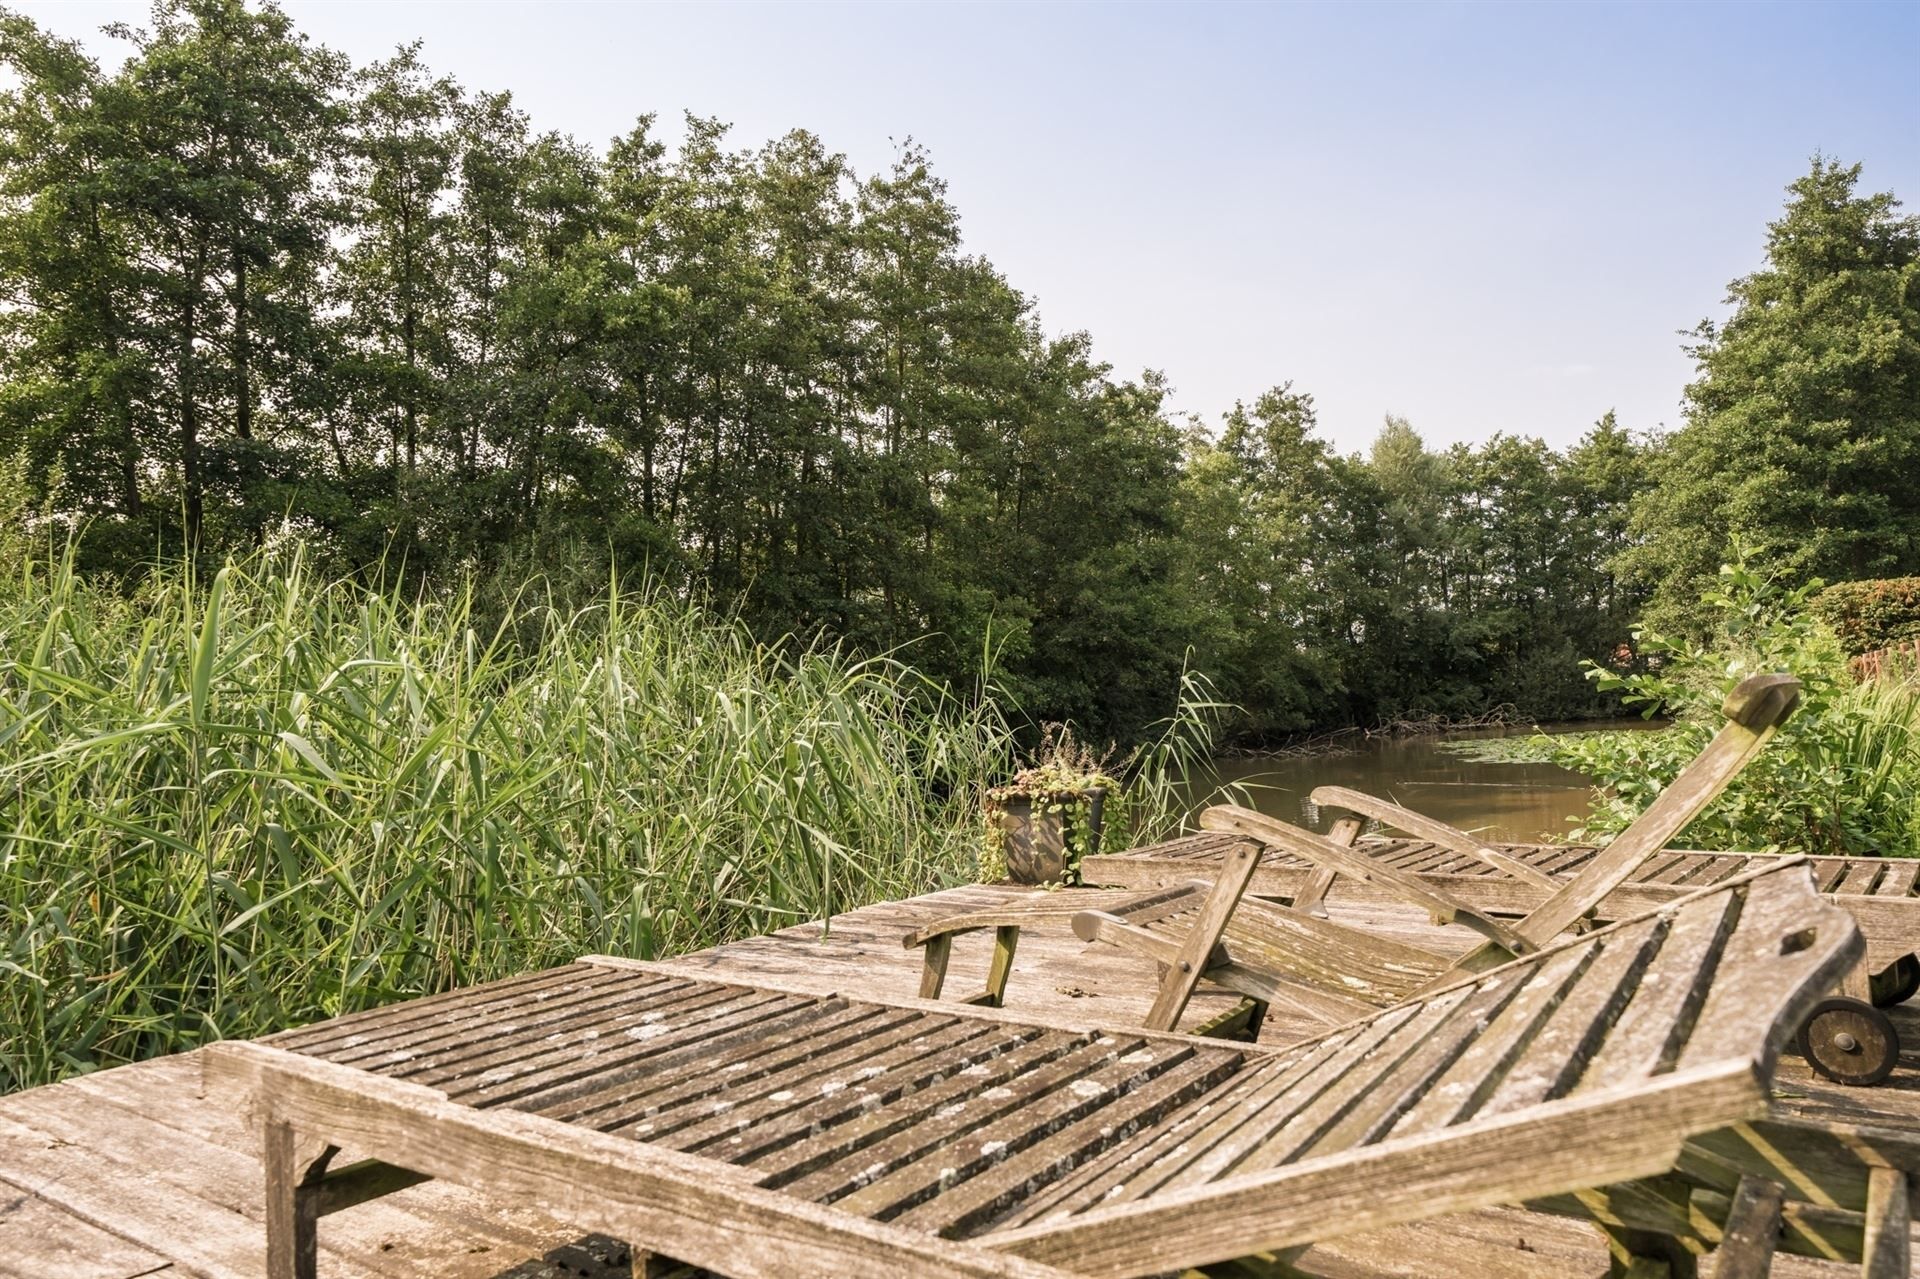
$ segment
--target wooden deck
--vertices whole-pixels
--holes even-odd
[[[263,1269],[262,1173],[235,1098],[200,1094],[199,1061],[186,1053],[0,1099],[0,1277],[124,1279],[147,1275],[257,1276]],[[321,1271],[325,1276],[548,1279],[627,1274],[625,1248],[532,1212],[432,1182],[327,1219]],[[1332,1279],[1390,1276],[1588,1279],[1606,1270],[1599,1235],[1575,1221],[1506,1208],[1318,1245],[1296,1263],[1301,1273]],[[919,984],[918,955],[900,947],[903,933],[941,913],[998,906],[1025,889],[971,887],[859,910],[832,920],[830,931],[812,924],[686,956],[675,966],[736,982],[774,976],[786,985],[853,996],[913,996]],[[1153,967],[1108,948],[1087,948],[1063,926],[1028,930],[1008,990],[1009,1007],[1045,1017],[1135,1025],[1146,1011],[1153,985]],[[1796,1060],[1783,1068],[1783,1107],[1798,1113],[1920,1129],[1920,1057],[1914,1058],[1885,1087],[1851,1091],[1816,1083]],[[1329,904],[1334,917],[1431,946],[1469,946],[1471,933],[1431,928],[1422,912],[1344,902],[1337,893]],[[971,987],[986,965],[991,933],[957,939],[952,964],[954,990]],[[1781,1257],[1773,1272],[1784,1279],[1851,1274],[1850,1268]],[[1267,1023],[1262,1042],[1285,1042],[1307,1029],[1274,1015]],[[1908,1043],[1920,1043],[1920,1010],[1895,1012]],[[1196,1020],[1220,1010],[1220,996],[1201,994],[1187,1015]],[[1092,890],[1064,896],[1099,898]]]

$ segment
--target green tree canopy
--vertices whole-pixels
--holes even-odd
[[[1668,439],[1657,465],[1657,482],[1635,506],[1637,544],[1625,555],[1624,567],[1653,586],[1655,616],[1697,626],[1699,605],[1731,536],[1737,536],[1761,559],[1797,578],[1846,579],[1894,575],[1920,568],[1920,374],[1920,218],[1901,216],[1891,193],[1859,194],[1861,167],[1816,157],[1808,173],[1791,183],[1785,213],[1768,227],[1765,266],[1729,286],[1733,315],[1723,324],[1702,321],[1691,349],[1699,374],[1687,389],[1687,423]]]

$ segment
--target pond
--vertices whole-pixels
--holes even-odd
[[[1410,737],[1379,737],[1355,741],[1353,750],[1282,757],[1224,756],[1188,780],[1196,803],[1205,803],[1212,790],[1225,781],[1248,786],[1254,806],[1268,814],[1324,832],[1332,821],[1307,799],[1318,785],[1341,785],[1386,798],[1410,809],[1467,830],[1490,842],[1547,842],[1564,837],[1587,812],[1590,790],[1588,778],[1553,764],[1482,759],[1456,749],[1461,742],[1495,737],[1528,735],[1540,730],[1529,727]],[[1646,722],[1636,719],[1551,727],[1547,731],[1588,731],[1650,728]]]

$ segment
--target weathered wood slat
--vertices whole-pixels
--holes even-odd
[[[1656,958],[1667,935],[1668,920],[1657,917],[1606,932],[1595,944],[1596,954],[1573,985],[1542,1017],[1525,1048],[1507,1063],[1499,1079],[1476,1112],[1477,1116],[1499,1115],[1567,1095],[1578,1082],[1634,994],[1641,989],[1641,977]]]
[[[251,1045],[223,1044],[210,1049],[210,1070],[270,1102],[273,1119],[307,1131],[347,1137],[385,1159],[447,1180],[480,1180],[500,1192],[561,1209],[584,1226],[623,1238],[647,1240],[655,1252],[739,1275],[837,1274],[862,1279],[890,1279],[902,1271],[948,1279],[1029,1276],[1033,1279],[1061,1279],[1060,1272],[1007,1255],[896,1228],[753,1186],[746,1175],[723,1164],[508,1110],[481,1113],[420,1087],[289,1053],[263,1057]]]
[[[893,1220],[952,1238],[963,1235],[1066,1174],[1092,1156],[1122,1144],[1172,1110],[1212,1090],[1236,1071],[1238,1059],[1217,1053],[1196,1054],[1120,1094],[1094,1112],[1050,1134],[1021,1151],[1018,1159],[1005,1159],[924,1201]]]
[[[799,1012],[748,1040],[688,1062],[619,1081],[595,1081],[591,1089],[540,1107],[539,1112],[567,1122],[585,1122],[604,1129],[746,1084],[854,1042],[866,1044],[904,1024],[911,1026],[920,1020],[912,1011],[842,1003],[838,1008],[825,1003],[810,1016]]]
[[[437,1028],[456,1010],[469,1017],[485,1017],[541,991],[564,991],[580,985],[607,981],[609,975],[586,964],[573,964],[481,986],[460,988],[412,1000],[338,1016],[322,1022],[277,1033],[263,1039],[277,1047],[300,1050],[362,1036],[369,1038],[422,1024]],[[662,985],[677,981],[671,974],[657,974],[656,981]]]
[[[0,1279],[141,1279],[171,1267],[164,1256],[112,1233],[25,1188],[10,1183],[0,1173]]]
[[[988,1027],[909,1016],[866,1036],[828,1041],[817,1054],[788,1059],[778,1070],[734,1074],[723,1069],[712,1072],[709,1087],[696,1092],[678,1088],[657,1103],[644,1101],[591,1116],[594,1127],[690,1149],[709,1140],[732,1140],[749,1129],[756,1145],[773,1141],[779,1128],[798,1121],[789,1117],[817,1101],[826,1100],[863,1076],[877,1080],[888,1070],[911,1064],[932,1078],[943,1068],[958,1069],[1024,1038]],[[916,1087],[913,1074],[891,1081],[905,1087]],[[729,1159],[748,1157],[743,1145]]]
[[[1039,1037],[1027,1032],[1011,1034],[996,1028],[969,1028],[957,1025],[933,1028],[920,1039],[900,1045],[876,1044],[873,1059],[863,1062],[857,1054],[845,1053],[815,1069],[798,1070],[755,1087],[739,1099],[724,1098],[701,1116],[697,1106],[690,1115],[668,1115],[665,1122],[635,1125],[629,1133],[739,1164],[802,1141],[826,1123],[838,1124],[869,1108],[898,1104],[908,1110],[924,1104],[918,1095],[951,1078],[964,1077],[975,1082],[994,1073],[997,1061]]]
[[[1560,886],[1552,876],[1463,832],[1400,806],[1345,787],[1323,786],[1311,792],[1311,799],[1322,806],[1342,808],[1361,814],[1445,847],[1523,882],[1531,883],[1551,893]]]
[[[1645,1077],[1672,1067],[1688,1037],[1737,914],[1738,896],[1712,897],[1675,912],[1662,947],[1606,1041],[1587,1062],[1582,1086],[1598,1086]]]
[[[857,1158],[858,1153],[911,1127],[916,1121],[976,1092],[994,1089],[1089,1043],[1092,1036],[1082,1033],[1051,1032],[1042,1034],[999,1038],[994,1050],[968,1060],[922,1062],[920,1071],[893,1086],[868,1089],[874,1103],[867,1105],[860,1096],[852,1097],[845,1113],[820,1116],[813,1129],[800,1138],[763,1154],[745,1153],[760,1184],[778,1189],[840,1161]]]

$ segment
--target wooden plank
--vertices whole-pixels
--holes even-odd
[[[1869,1176],[1862,1275],[1867,1279],[1904,1279],[1910,1272],[1910,1211],[1909,1178],[1905,1172],[1886,1168],[1874,1168]]]
[[[1324,899],[1337,880],[1337,872],[1328,867],[1319,867],[1314,870],[1308,883],[1291,904],[1296,909],[1321,917],[1325,917]],[[1350,816],[1337,819],[1326,834],[1330,842],[1343,847],[1352,847],[1364,830],[1365,822],[1360,818]]]
[[[669,1010],[694,1008],[744,993],[737,987],[713,989],[686,982],[653,991],[633,982],[598,986],[591,991],[548,1001],[534,1008],[477,1019],[454,1013],[435,1024],[418,1026],[410,1035],[337,1050],[330,1045],[298,1050],[340,1064],[363,1068],[437,1087],[443,1082],[479,1074],[497,1065],[536,1055],[528,1050],[551,1051],[564,1039],[572,1040],[596,1025],[612,1031],[645,1015],[660,1015]]]
[[[996,1067],[985,1066],[1044,1036],[1031,1029],[1023,1034],[962,1023],[931,1029],[918,1037],[875,1043],[871,1060],[864,1061],[857,1047],[757,1083],[732,1095],[723,1095],[704,1105],[684,1108],[630,1126],[623,1133],[739,1164],[808,1137],[822,1124],[842,1122],[872,1106],[885,1106],[951,1078],[992,1078]]]
[[[1475,1113],[1512,1061],[1525,1047],[1551,1010],[1575,984],[1595,953],[1590,946],[1562,949],[1540,959],[1528,969],[1517,969],[1504,979],[1518,983],[1520,989],[1464,1051],[1399,1118],[1391,1132],[1400,1137],[1447,1127]]]
[[[1221,872],[1175,954],[1171,958],[1166,972],[1143,1024],[1150,1030],[1165,1031],[1174,1029],[1207,969],[1209,959],[1236,908],[1257,865],[1257,853],[1252,847],[1238,846],[1224,856]]]
[[[1000,1051],[949,1070],[949,1062],[936,1060],[926,1063],[927,1077],[912,1075],[874,1093],[870,1104],[852,1097],[851,1113],[829,1113],[808,1133],[773,1150],[745,1154],[760,1185],[776,1189],[827,1168],[909,1128],[921,1118],[978,1092],[1004,1086],[1010,1081],[1058,1059],[1090,1042],[1088,1034],[1048,1032],[1030,1040],[1011,1041]]]
[[[363,1149],[390,1163],[546,1206],[580,1223],[686,1262],[750,1279],[806,1273],[846,1275],[858,1279],[893,1279],[903,1268],[939,1279],[982,1279],[992,1276],[1062,1279],[1061,1272],[1011,1256],[891,1227],[756,1187],[744,1173],[727,1165],[508,1110],[480,1113],[422,1087],[251,1044],[219,1044],[207,1049],[213,1074],[268,1101],[269,1119]]]
[[[1841,895],[1870,895],[1887,863],[1876,859],[1851,859],[1845,874],[1833,891]]]
[[[1415,875],[1378,864],[1362,853],[1336,845],[1320,836],[1247,809],[1220,804],[1203,812],[1199,821],[1205,828],[1253,837],[1364,882],[1390,888],[1407,901],[1426,907],[1444,922],[1459,923],[1513,954],[1529,953],[1539,947],[1520,934],[1437,889]]]
[[[1210,1049],[1181,1051],[1169,1045],[1114,1044],[1098,1067],[1066,1082],[1032,1088],[1024,1079],[1012,1085],[1013,1102],[991,1115],[979,1115],[971,1098],[962,1125],[954,1125],[952,1114],[942,1113],[914,1130],[921,1140],[929,1127],[950,1127],[951,1134],[924,1145],[922,1152],[832,1201],[840,1209],[890,1220],[1003,1162],[1013,1162],[1030,1175],[1040,1168],[1026,1160],[1025,1151],[1032,1145],[1091,1116],[1104,1113],[1110,1105],[1164,1073],[1198,1057],[1224,1067],[1237,1066],[1239,1054]]]
[[[1255,1250],[1283,1248],[1329,1234],[1372,1229],[1494,1203],[1556,1194],[1595,1183],[1609,1184],[1662,1173],[1672,1166],[1687,1132],[1752,1117],[1765,1110],[1765,1098],[1746,1063],[1677,1075],[1643,1088],[1600,1093],[1559,1103],[1549,1111],[1523,1112],[1404,1140],[1391,1140],[1330,1157],[1090,1211],[1078,1217],[981,1235],[980,1242],[1093,1277],[1122,1276],[1228,1260]]]
[[[619,978],[587,965],[577,963],[476,986],[465,987],[347,1014],[266,1037],[274,1046],[304,1051],[325,1043],[364,1042],[419,1024],[441,1025],[455,1010],[472,1019],[485,1019],[543,991],[562,994],[591,985],[604,984]],[[675,979],[669,974],[655,974],[658,984],[674,984]]]
[[[1713,897],[1678,911],[1671,921],[1663,947],[1610,1034],[1588,1063],[1584,1078],[1598,1085],[1643,1078],[1672,1067],[1687,1039],[1737,913],[1738,897]]]
[[[1109,1193],[1105,1201],[1113,1205],[1208,1182],[1236,1173],[1266,1142],[1268,1135],[1331,1093],[1338,1097],[1342,1081],[1423,1010],[1405,1005],[1388,1011],[1346,1033],[1330,1036],[1335,1051],[1314,1069],[1306,1070],[1299,1064],[1268,1067],[1265,1073],[1273,1084],[1242,1096],[1230,1111],[1223,1109],[1216,1120],[1191,1140],[1189,1151],[1159,1161],[1151,1170],[1135,1173],[1123,1191]]]
[[[1376,1127],[1379,1109],[1398,1109],[1409,1089],[1420,1091],[1443,1062],[1426,1057],[1423,1048],[1457,1049],[1458,1044],[1436,1035],[1462,1002],[1477,992],[1474,988],[1462,988],[1420,1003],[1409,1016],[1363,1055],[1335,1074],[1328,1073],[1326,1087],[1317,1087],[1311,1100],[1295,1109],[1279,1125],[1269,1126],[1232,1170],[1236,1176],[1301,1159],[1308,1150],[1329,1156],[1360,1143],[1354,1140]],[[1452,1051],[1442,1051],[1441,1058],[1451,1060]]]
[[[1172,1110],[1214,1090],[1240,1067],[1239,1058],[1208,1052],[1193,1057],[1130,1090],[1092,1114],[1045,1137],[1017,1154],[938,1194],[893,1221],[955,1238],[1002,1214],[1094,1156],[1122,1145]]]
[[[1920,863],[1910,859],[1888,861],[1883,875],[1875,890],[1876,897],[1904,898],[1912,895],[1916,881],[1920,876]]]
[[[1722,971],[1738,965],[1752,975],[1742,982],[1716,982],[1703,1005],[1688,1041],[1677,1059],[1680,1067],[1739,1051],[1770,1067],[1787,1025],[1797,1025],[1817,1001],[1865,951],[1858,932],[1845,912],[1824,901],[1807,902],[1805,873],[1790,861],[1779,868],[1759,873],[1746,881],[1744,903],[1719,960]],[[1798,996],[1784,1004],[1767,998],[1773,991],[1798,989]]]
[[[61,1145],[0,1116],[0,1175],[9,1184],[33,1193],[99,1228],[163,1252],[175,1263],[209,1279],[258,1279],[264,1267],[264,1237],[260,1224],[236,1213],[216,1209],[201,1197],[162,1181],[147,1178],[131,1167],[81,1147]],[[374,1279],[374,1273],[344,1256],[328,1255],[329,1279],[344,1276]]]
[[[761,1034],[672,1066],[585,1086],[559,1101],[530,1109],[567,1122],[579,1122],[606,1131],[729,1091],[735,1091],[795,1067],[850,1051],[878,1054],[902,1039],[922,1038],[929,1029],[925,1014],[870,1005],[850,1005],[812,1019],[800,1018]],[[984,1028],[960,1022],[966,1032],[982,1033]]]
[[[1344,808],[1443,846],[1522,882],[1531,883],[1549,893],[1561,886],[1554,877],[1475,838],[1463,831],[1398,805],[1346,787],[1322,786],[1312,791],[1310,799],[1324,807]]]
[[[1637,990],[1642,975],[1653,962],[1665,940],[1669,920],[1657,916],[1598,934],[1586,950],[1594,952],[1572,987],[1543,1014],[1524,1048],[1507,1062],[1490,1089],[1475,1113],[1481,1116],[1499,1115],[1565,1096],[1585,1073],[1586,1067]]]
[[[1716,1254],[1715,1279],[1768,1279],[1781,1225],[1783,1193],[1775,1182],[1744,1175],[1739,1182]]]
[[[162,1255],[101,1228],[29,1190],[8,1182],[0,1169],[0,1279],[136,1279],[170,1269],[170,1263]]]

